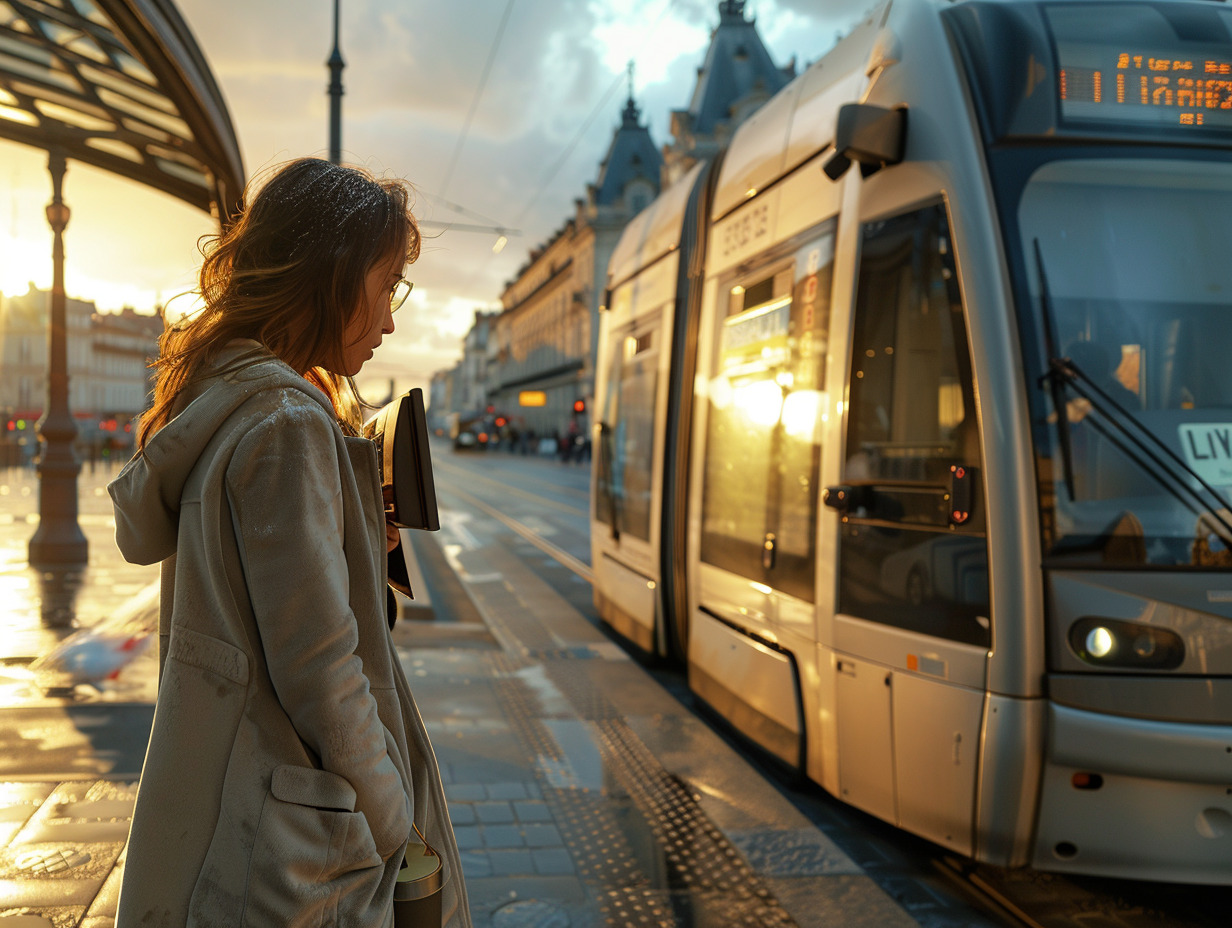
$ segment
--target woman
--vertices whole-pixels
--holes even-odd
[[[129,562],[162,564],[159,697],[130,834],[117,925],[386,926],[392,922],[392,894],[414,821],[445,864],[444,911],[448,925],[470,926],[458,855],[433,754],[389,636],[385,612],[386,556],[398,535],[384,520],[374,445],[359,435],[358,403],[350,380],[393,327],[392,313],[407,288],[401,270],[419,256],[419,236],[404,185],[311,158],[287,164],[250,198],[237,222],[208,244],[200,277],[203,311],[164,334],[153,405],[138,434],[139,452],[111,485],[119,546]]]

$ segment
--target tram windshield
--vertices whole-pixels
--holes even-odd
[[[1021,255],[1036,337],[1031,386],[1041,386],[1032,412],[1046,553],[1050,559],[1115,566],[1232,566],[1232,518],[1227,501],[1232,494],[1232,264],[1225,252],[1232,235],[1232,163],[1117,158],[1054,161],[1036,169],[1023,190],[1018,213]]]

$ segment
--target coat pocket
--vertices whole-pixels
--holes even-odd
[[[251,925],[315,926],[335,924],[342,894],[372,897],[385,871],[364,814],[354,811],[355,791],[344,778],[327,771],[284,764],[274,770],[269,791],[263,804],[255,835],[247,883],[245,923]]]

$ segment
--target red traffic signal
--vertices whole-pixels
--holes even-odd
[[[500,416],[495,419],[495,424],[498,428],[502,428],[507,424],[508,420],[502,416]]]
[[[585,401],[582,399],[576,399],[573,404],[573,411],[576,413],[581,413],[585,412]]]

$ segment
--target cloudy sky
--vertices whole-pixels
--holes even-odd
[[[432,231],[419,261],[407,275],[416,282],[411,301],[396,317],[398,329],[369,364],[360,383],[394,377],[400,390],[425,383],[432,371],[452,365],[475,310],[499,305],[500,292],[534,248],[563,224],[597,172],[625,101],[625,62],[635,61],[635,95],[657,146],[669,142],[669,112],[686,108],[718,14],[718,0],[342,0],[342,49],[344,58],[343,159],[410,180],[417,190],[416,214],[423,220],[497,225],[521,231],[499,255],[492,252],[495,235]],[[327,154],[326,60],[330,50],[332,0],[179,0],[179,8],[198,39],[228,101],[249,177],[292,157]],[[162,195],[71,162],[64,195],[73,212],[66,239],[68,292],[111,311],[127,304],[146,312],[159,300],[187,310],[192,297],[171,298],[193,288],[197,238],[212,231],[209,217]],[[28,279],[45,288],[50,282],[50,235],[42,214],[50,193],[44,154],[0,140],[0,219],[0,290],[24,293]],[[866,0],[751,0],[747,6],[772,57],[781,66],[795,57],[800,70],[830,48],[870,5]],[[489,73],[481,97],[475,98],[486,65]],[[498,46],[493,47],[507,10],[509,14]],[[459,149],[471,107],[474,117]]]

